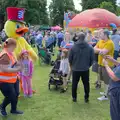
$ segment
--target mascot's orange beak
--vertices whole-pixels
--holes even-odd
[[[25,33],[28,32],[29,28],[28,30],[28,27],[20,27],[22,28],[18,28],[16,31],[17,34],[21,36]]]

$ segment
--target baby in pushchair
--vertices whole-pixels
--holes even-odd
[[[59,74],[60,62],[61,57],[59,56],[57,56],[57,58],[55,62],[54,61],[54,65],[51,71],[49,76],[50,76],[49,82],[48,85],[50,91],[51,89],[51,85],[54,85],[56,88],[57,90],[59,86],[63,85],[63,79],[60,73]]]
[[[63,50],[62,51],[62,55],[60,56],[58,56],[57,60],[55,62],[53,69],[51,70],[49,84],[49,88],[50,90],[50,85],[55,85],[57,90],[58,86],[64,85],[63,86],[61,90],[61,94],[62,93],[66,92],[67,88],[67,80],[69,72],[69,68],[68,55],[68,51],[69,50],[65,49]]]

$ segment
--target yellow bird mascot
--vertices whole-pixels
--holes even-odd
[[[37,54],[34,51],[32,47],[28,44],[24,37],[21,37],[25,34],[24,33],[28,32],[29,28],[28,30],[28,27],[25,26],[24,17],[25,10],[24,8],[8,7],[7,10],[7,14],[8,20],[6,22],[4,27],[6,35],[10,38],[12,38],[16,39],[17,45],[16,49],[15,49],[14,53],[17,59],[18,59],[20,55],[23,50],[27,50],[29,52],[30,56],[33,61],[36,61],[38,57],[37,58]]]
[[[28,32],[28,27],[25,26],[24,17],[24,12],[25,12],[24,8],[9,7],[7,8],[7,12],[8,20],[6,22],[4,27],[6,35],[11,38],[15,38],[17,42],[17,46],[14,52],[16,57],[17,58],[18,58],[20,54],[23,51],[21,50],[25,50],[29,51],[31,57],[33,61],[36,61],[37,59],[37,55],[32,48],[22,36],[24,35],[24,33]]]

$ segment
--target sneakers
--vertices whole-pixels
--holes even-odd
[[[21,115],[24,113],[21,111],[15,110],[17,111],[11,111],[12,114]]]
[[[32,98],[32,95],[28,95],[28,98]]]
[[[65,89],[61,89],[60,93],[65,93],[67,91]]]
[[[0,104],[0,115],[4,117],[7,116],[7,113],[5,109],[2,109],[2,106]]]
[[[77,99],[75,98],[73,98],[73,102],[77,102]]]
[[[105,95],[105,92],[100,92],[100,95],[103,95],[101,96]]]
[[[108,100],[107,96],[104,95],[104,96],[97,98],[99,101],[103,101]]]
[[[89,103],[89,99],[85,99],[85,103]]]
[[[7,116],[7,113],[5,109],[2,109],[1,104],[0,106],[0,115],[4,117]],[[11,111],[12,114],[17,114],[15,115],[19,114],[23,114],[23,112],[21,111],[16,111],[18,110],[14,111]]]
[[[24,95],[24,98],[32,98],[32,95]]]
[[[2,110],[4,109],[0,110],[0,115],[4,117],[8,115],[7,114],[6,110]]]
[[[89,103],[89,99],[85,99],[85,101],[84,99],[85,103]],[[75,98],[73,98],[73,102],[77,102],[77,99]]]

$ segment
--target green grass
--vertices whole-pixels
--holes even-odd
[[[109,109],[109,101],[105,101],[101,102],[97,100],[97,97],[100,97],[99,92],[103,89],[99,90],[96,90],[94,87],[94,83],[96,79],[96,77],[94,73],[91,73],[91,77],[90,75],[91,81],[91,87],[90,102],[89,104],[85,104],[84,101],[84,95],[83,86],[81,82],[80,81],[78,92],[78,101],[77,103],[73,103],[71,97],[71,84],[69,84],[69,88],[67,92],[64,94],[60,94],[59,91],[54,91],[56,90],[49,91],[48,88],[48,81],[49,77],[48,77],[51,67],[43,65],[44,66],[39,66],[38,62],[37,64],[36,62],[35,69],[35,70],[33,78],[33,89],[34,89],[38,92],[30,99],[20,98],[18,105],[18,107],[19,109],[24,111],[24,115],[20,116],[15,116],[10,114],[8,116],[7,118],[2,118],[0,115],[0,120],[110,120]],[[3,97],[0,93],[0,102],[2,101]],[[10,107],[7,108],[8,114],[10,110]]]

